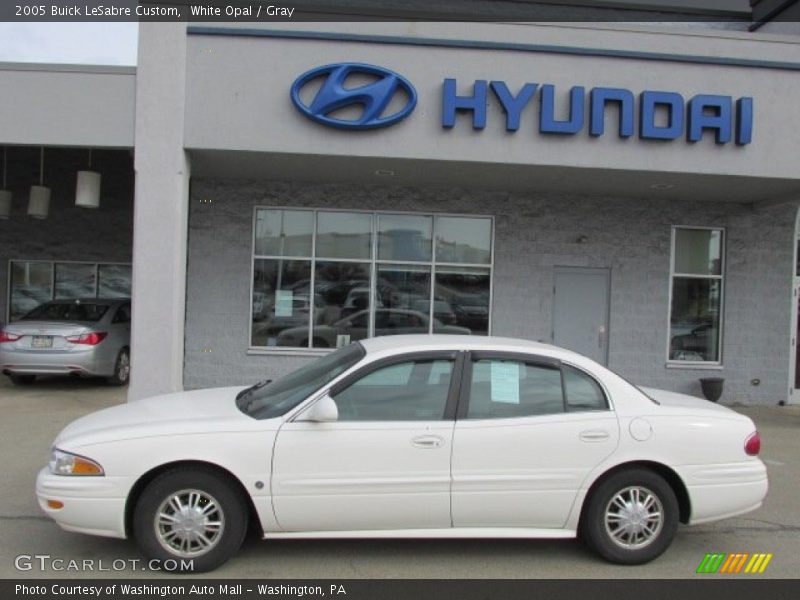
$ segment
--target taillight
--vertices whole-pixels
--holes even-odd
[[[755,456],[759,454],[761,447],[761,441],[759,433],[756,431],[748,437],[745,442],[744,449],[746,453],[751,456]]]
[[[0,343],[8,342],[12,342],[16,341],[20,339],[21,335],[12,334],[8,332],[4,331],[0,331]]]
[[[93,332],[80,335],[66,336],[65,339],[73,344],[96,345],[106,338],[108,334],[105,332]]]

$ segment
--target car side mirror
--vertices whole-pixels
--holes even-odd
[[[338,408],[335,402],[330,395],[325,394],[308,409],[299,416],[298,421],[313,422],[334,422],[338,420]]]

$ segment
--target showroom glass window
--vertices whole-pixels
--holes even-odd
[[[71,261],[58,262],[46,261],[10,260],[10,281],[8,309],[8,321],[14,321],[19,319],[40,304],[55,299],[100,298],[129,298],[131,294],[131,265],[119,263],[102,263]]]
[[[679,363],[721,364],[722,315],[724,282],[724,230],[719,228],[674,227],[672,232],[671,303],[668,361]]]
[[[488,335],[489,326],[492,261],[493,225],[491,217],[309,209],[256,208],[254,218],[251,336],[251,347],[333,348],[368,337],[409,333],[442,333]]]

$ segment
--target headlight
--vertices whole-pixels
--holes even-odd
[[[51,473],[57,475],[92,476],[100,476],[104,475],[104,471],[100,465],[88,458],[59,450],[54,448],[51,454],[48,466]]]

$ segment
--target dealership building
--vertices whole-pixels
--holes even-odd
[[[347,22],[141,24],[137,68],[0,64],[0,144],[4,145],[6,202],[0,213],[0,321],[14,321],[37,303],[51,298],[133,295],[131,400],[169,391],[253,382],[282,375],[341,345],[364,337],[413,332],[511,336],[566,346],[593,358],[636,383],[700,395],[700,378],[724,378],[723,403],[788,404],[796,400],[798,303],[797,239],[800,198],[800,37],[775,23],[752,32],[745,18],[724,24]]]

